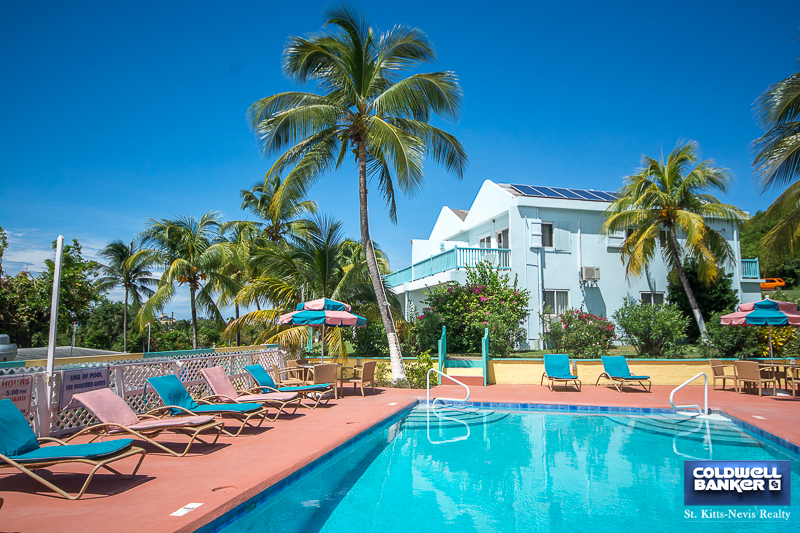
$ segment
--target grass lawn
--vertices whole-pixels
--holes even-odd
[[[797,301],[800,297],[800,290],[782,290],[780,291],[762,291],[762,298],[768,296],[772,299],[782,301]]]

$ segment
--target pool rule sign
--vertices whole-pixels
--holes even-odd
[[[0,399],[10,399],[25,416],[29,413],[31,401],[33,381],[33,377],[24,375],[12,375],[14,376],[0,377]]]
[[[108,387],[109,367],[99,367],[97,368],[87,368],[63,371],[60,401],[60,409],[75,408],[80,406],[80,403],[72,400],[73,395],[79,393]]]

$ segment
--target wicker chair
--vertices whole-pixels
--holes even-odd
[[[340,380],[344,389],[344,383],[354,383],[354,393],[358,385],[361,389],[361,395],[364,396],[364,388],[365,384],[369,383],[373,394],[375,394],[374,382],[375,378],[376,361],[369,361],[364,363],[361,374],[361,377],[355,377],[348,379],[344,379]]]
[[[335,399],[338,399],[338,385],[337,381],[338,365],[335,363],[324,363],[315,365],[313,369],[314,385],[329,384],[333,386]]]
[[[743,392],[743,387],[739,382],[746,384],[752,384],[757,387],[759,396],[762,396],[762,390],[765,384],[772,384],[772,388],[777,388],[777,380],[773,377],[764,377],[761,372],[758,361],[736,361],[735,365],[737,376],[737,387],[740,393]]]
[[[717,380],[722,380],[722,390],[725,390],[726,380],[732,380],[736,391],[739,392],[739,388],[737,376],[736,365],[726,365],[720,359],[710,359],[709,362],[712,370],[713,382],[712,387],[716,389]],[[730,366],[733,368],[733,374],[725,374],[725,367]]]

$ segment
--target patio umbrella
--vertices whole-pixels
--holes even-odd
[[[768,296],[762,301],[752,303],[740,304],[736,312],[721,317],[721,325],[745,325],[768,326],[768,334],[770,353],[770,361],[774,364],[771,330],[772,326],[800,326],[800,311],[797,304],[770,300]]]
[[[351,306],[347,304],[326,298],[322,298],[298,304],[296,311],[279,316],[277,324],[285,324],[302,325],[314,327],[322,327],[322,348],[321,361],[324,361],[324,340],[326,327],[356,326],[361,327],[366,326],[366,318],[350,313]]]

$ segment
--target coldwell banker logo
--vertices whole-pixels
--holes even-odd
[[[684,505],[791,505],[790,482],[790,461],[684,461]]]

